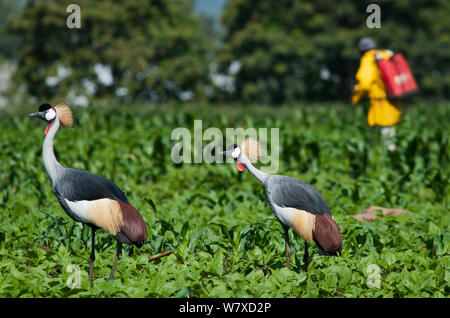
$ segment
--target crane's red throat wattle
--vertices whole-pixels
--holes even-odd
[[[45,136],[46,136],[51,127],[51,124],[47,124],[49,125],[47,126],[45,132]]]
[[[236,165],[239,171],[242,172],[245,170],[245,165],[239,162],[236,162]]]

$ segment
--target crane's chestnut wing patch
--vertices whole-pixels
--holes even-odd
[[[343,245],[343,241],[338,226],[332,217],[332,216],[325,214],[320,215],[316,215],[315,219],[315,223],[313,231],[313,238],[317,245],[321,253],[327,255],[336,255],[337,252],[341,253]]]
[[[126,203],[119,201],[118,202],[122,214],[123,222],[117,235],[119,239],[122,243],[130,243],[134,244],[139,247],[142,245],[147,238],[147,228],[144,220],[142,216],[137,209],[133,207],[130,203]]]

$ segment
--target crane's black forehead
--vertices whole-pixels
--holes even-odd
[[[52,106],[47,103],[43,103],[45,104],[41,104],[39,108],[39,110],[40,112],[50,109]]]
[[[239,146],[236,144],[234,144],[232,145],[227,148],[227,151],[235,149],[235,148]]]

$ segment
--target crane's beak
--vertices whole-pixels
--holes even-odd
[[[41,112],[38,112],[30,114],[31,117],[35,117],[45,121],[48,122],[45,116],[45,111]],[[45,136],[46,136],[51,127],[51,123],[49,123],[46,128],[45,132]]]
[[[43,112],[38,112],[30,114],[31,117],[35,117],[40,119],[45,120],[45,113]]]
[[[233,150],[229,150],[227,151],[219,152],[219,154],[225,157],[229,157],[232,158],[232,154]]]

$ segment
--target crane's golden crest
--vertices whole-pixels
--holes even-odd
[[[247,158],[249,158],[250,162],[255,163],[261,156],[261,146],[259,142],[254,139],[249,137],[250,138],[246,138],[241,144],[240,147],[242,151]]]
[[[59,119],[61,123],[62,127],[69,128],[73,126],[73,117],[72,112],[69,106],[65,104],[60,104],[54,107],[57,113]]]

